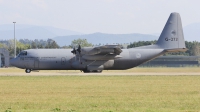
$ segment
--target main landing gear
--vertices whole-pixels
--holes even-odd
[[[31,69],[26,69],[25,71],[26,73],[30,73],[31,71]]]
[[[101,73],[103,71],[101,70],[81,70],[85,73]]]

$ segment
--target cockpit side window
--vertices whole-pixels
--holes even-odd
[[[22,56],[26,56],[27,55],[27,51],[23,51],[19,53],[18,56],[18,57]]]

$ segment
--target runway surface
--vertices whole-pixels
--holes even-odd
[[[169,73],[171,72],[167,73],[155,73],[157,72],[153,73],[152,72],[150,73],[146,72],[144,73],[138,72],[140,73],[123,73],[111,72],[95,73],[83,73],[79,72],[81,73],[65,72],[55,72],[51,73],[37,72],[33,72],[29,73],[0,73],[0,76],[71,76],[69,75],[74,76],[88,76],[92,75],[105,76],[114,76],[127,75],[131,76],[132,74],[133,76],[142,75],[146,76],[146,75],[150,76],[153,75],[151,76],[158,75],[156,76],[163,75],[167,75],[171,76],[176,75],[200,75],[200,73],[190,72],[192,73],[173,73],[175,72]]]
[[[33,71],[30,73],[24,73],[26,72],[22,69],[14,68],[1,68],[0,71],[0,76],[88,76],[92,75],[105,76],[109,76],[130,75],[128,76],[133,75],[133,76],[142,75],[151,75],[149,76],[158,75],[156,76],[163,75],[167,75],[171,76],[176,75],[200,75],[200,69],[199,67],[195,67],[177,68],[170,68],[164,67],[166,68],[135,68],[127,70],[123,70],[111,71],[104,70],[102,73],[85,73],[81,72],[78,70],[49,70]]]

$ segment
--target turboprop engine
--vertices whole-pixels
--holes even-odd
[[[114,49],[102,49],[104,48],[100,49],[95,49],[91,47],[86,47],[88,48],[82,48],[81,50],[81,54],[86,55],[92,55],[101,54],[114,53],[115,52]]]

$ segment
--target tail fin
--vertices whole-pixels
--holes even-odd
[[[167,22],[158,40],[156,44],[162,48],[167,49],[165,50],[170,50],[177,49],[178,51],[182,49],[186,49],[185,44],[183,32],[181,20],[179,13],[171,13],[170,17],[169,17]]]

